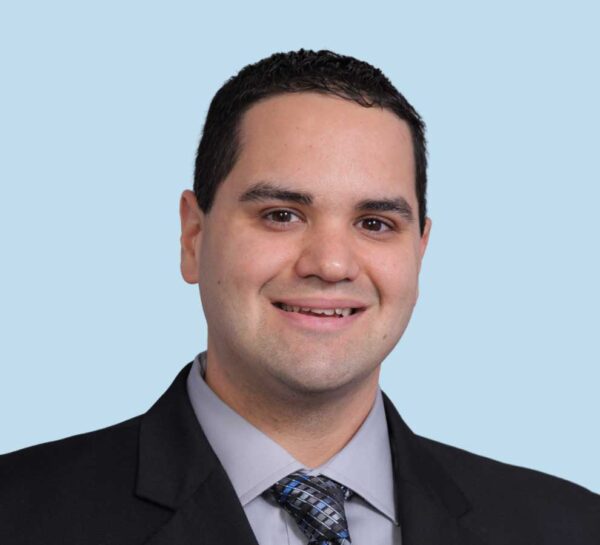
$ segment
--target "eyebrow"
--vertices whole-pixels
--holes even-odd
[[[251,187],[242,194],[239,199],[240,202],[256,202],[274,200],[293,202],[307,206],[313,205],[314,200],[313,194],[292,190],[270,182],[259,182]],[[413,222],[414,216],[412,208],[405,198],[401,197],[396,198],[372,199],[361,200],[355,207],[356,210],[363,212],[393,212],[398,214],[403,217],[406,221]]]
[[[357,204],[356,209],[360,211],[375,212],[393,212],[398,214],[404,218],[407,222],[412,222],[414,218],[413,210],[409,203],[402,197],[397,197],[399,198],[389,199],[363,200]]]
[[[276,200],[293,202],[307,206],[312,205],[314,199],[311,194],[287,189],[278,185],[266,182],[261,182],[256,184],[246,191],[240,197],[240,202],[259,201]]]

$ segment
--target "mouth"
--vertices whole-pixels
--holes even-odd
[[[364,308],[356,307],[336,307],[326,308],[304,307],[291,305],[281,302],[276,302],[272,305],[286,312],[302,314],[319,318],[336,318],[340,319],[348,317],[364,310]]]

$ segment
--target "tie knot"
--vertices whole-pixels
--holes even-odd
[[[307,545],[346,545],[351,543],[344,508],[344,502],[353,494],[350,490],[342,485],[322,475],[312,476],[308,475],[303,471],[298,471],[283,478],[269,489],[279,504],[293,517],[302,531],[309,540]]]

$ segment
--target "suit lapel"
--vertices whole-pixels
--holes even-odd
[[[461,524],[461,517],[470,511],[471,507],[464,495],[445,470],[406,425],[388,398],[384,394],[384,403],[389,432],[394,472],[396,509],[401,528],[403,545],[485,545],[484,541]]]
[[[258,545],[246,516],[226,473],[210,446],[198,422],[188,399],[186,381],[191,365],[190,363],[179,374],[171,386],[143,417],[140,430],[136,492],[137,496],[173,511],[173,516],[144,545],[221,545],[226,542],[238,545]]]
[[[459,519],[451,515],[430,496],[424,493],[422,489],[405,484],[401,493],[400,516],[400,521],[403,545],[486,545],[484,541],[461,524]]]
[[[221,545],[225,544],[248,545],[258,545],[244,512],[233,489],[229,484],[228,479],[224,471],[214,470],[198,488],[195,493],[178,508],[172,518],[144,545]]]

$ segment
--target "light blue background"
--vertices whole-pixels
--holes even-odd
[[[210,98],[226,78],[248,63],[274,52],[302,47],[327,48],[359,57],[380,66],[427,120],[430,146],[430,212],[435,225],[422,276],[421,299],[405,337],[384,365],[382,384],[415,432],[488,456],[552,473],[600,491],[598,306],[599,150],[598,12],[592,2],[284,2],[224,4],[136,2],[36,2],[5,3],[0,16],[0,48],[2,52],[0,202],[2,263],[0,289],[0,453],[112,424],[145,411],[168,385],[180,368],[205,346],[205,329],[196,288],[182,282],[178,268],[178,197],[191,183],[194,153]]]

